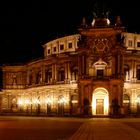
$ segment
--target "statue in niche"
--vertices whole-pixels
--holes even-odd
[[[13,74],[12,78],[13,80],[13,85],[16,85],[17,83],[17,78],[16,74]]]

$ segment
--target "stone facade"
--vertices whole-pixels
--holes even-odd
[[[10,114],[33,115],[46,115],[50,116],[55,115],[62,116],[69,115],[67,116],[75,115],[98,116],[98,115],[105,116],[137,114],[140,114],[140,57],[140,35],[133,33],[127,33],[121,25],[120,19],[118,17],[115,25],[110,25],[109,18],[97,18],[93,20],[92,25],[87,25],[85,19],[80,28],[78,34],[67,36],[53,40],[43,45],[44,51],[44,59],[35,60],[26,64],[16,65],[4,65],[1,67],[2,73],[2,81],[3,85],[0,94],[0,110],[1,114],[5,114],[10,113]]]

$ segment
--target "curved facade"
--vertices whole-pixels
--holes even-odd
[[[139,59],[140,51],[140,34],[126,33],[120,23],[120,19],[116,21],[115,25],[110,25],[109,19],[101,18],[93,19],[91,26],[86,24],[85,18],[80,28],[78,34],[67,36],[53,40],[43,45],[44,51],[44,58],[23,64],[19,65],[4,65],[1,67],[2,71],[2,80],[3,86],[0,92],[0,110],[1,114],[11,113],[10,114],[32,115],[63,116],[80,115],[95,116],[100,115],[104,116],[136,114],[140,114],[140,57]]]

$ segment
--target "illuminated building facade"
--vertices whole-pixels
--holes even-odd
[[[121,22],[118,16],[115,25],[110,25],[109,19],[105,17],[98,17],[93,19],[92,25],[87,25],[84,18],[77,34],[63,37],[53,40],[43,45],[44,51],[44,58],[20,65],[4,65],[1,67],[2,73],[2,80],[3,86],[0,92],[0,112],[3,114],[8,113],[13,114],[30,115],[63,116],[85,115],[92,116],[96,116],[100,115],[105,116],[135,114],[140,114],[140,41],[140,35],[138,34],[125,32],[125,28],[121,26]]]

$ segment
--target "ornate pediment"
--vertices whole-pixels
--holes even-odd
[[[99,60],[93,64],[93,67],[97,68],[101,68],[104,69],[107,65],[106,61],[105,63],[100,57]]]

